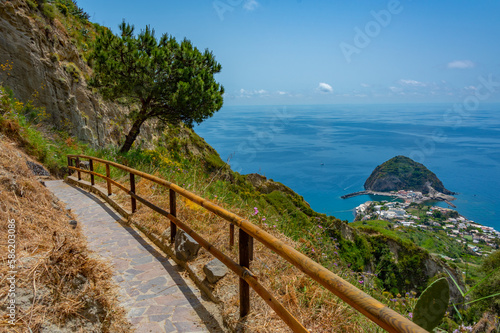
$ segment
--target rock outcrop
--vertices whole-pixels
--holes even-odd
[[[433,172],[426,168],[423,164],[416,162],[409,158],[404,156],[397,156],[376,167],[364,184],[364,189],[379,192],[385,192],[403,190],[412,190],[421,192],[426,194],[433,190],[448,195],[455,193],[446,189],[442,183]]]
[[[36,106],[44,107],[48,116],[47,122],[59,129],[64,129],[73,136],[96,147],[112,143],[121,143],[128,126],[125,116],[128,109],[117,104],[103,101],[101,97],[88,88],[87,81],[91,74],[91,69],[77,47],[73,31],[69,30],[56,18],[52,21],[45,19],[40,11],[30,8],[24,1],[15,0],[11,1],[0,1],[0,64],[11,64],[10,71],[0,71],[0,83],[12,89],[15,97],[24,102],[32,99]],[[143,126],[138,142],[148,143],[154,133],[149,126]],[[87,21],[86,29],[94,29],[93,25]]]
[[[288,187],[278,182],[276,182],[271,179],[267,179],[266,177],[256,173],[246,175],[246,179],[260,192],[266,194],[272,193],[274,191],[279,191],[291,195],[297,195],[294,191]]]

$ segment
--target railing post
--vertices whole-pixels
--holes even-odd
[[[254,242],[254,238],[250,236],[249,237],[249,261],[253,261],[254,257],[254,245],[253,247]]]
[[[132,173],[130,173],[130,190],[134,195],[135,193],[135,175]],[[136,210],[136,200],[132,195],[131,198],[131,204],[132,212],[133,214]]]
[[[230,248],[234,247],[234,224],[230,223],[229,228],[229,246]]]
[[[69,167],[72,166],[72,159],[69,155],[67,158],[68,162],[68,174],[70,177],[72,173],[72,171]]]
[[[170,206],[170,214],[176,217],[176,192],[170,188],[169,192]],[[177,228],[176,224],[171,221],[170,224],[170,232],[171,244],[173,244],[175,240],[176,232]]]
[[[89,169],[92,173],[94,171],[93,164],[93,160],[91,159],[89,159]],[[93,174],[90,174],[91,184],[93,187],[95,184],[95,178]]]
[[[107,181],[107,187],[108,195],[109,197],[112,193],[111,187],[111,183],[108,179]],[[110,169],[109,164],[106,163],[106,177],[109,178],[110,178]]]
[[[239,264],[244,267],[249,268],[250,264],[249,238],[249,236],[244,230],[240,228],[239,231]],[[244,317],[249,313],[250,309],[250,294],[249,285],[244,279],[240,278],[240,318]]]
[[[78,169],[77,173],[78,175],[78,180],[81,180],[81,172],[79,171],[80,167],[80,161],[78,156],[76,159],[76,166]]]

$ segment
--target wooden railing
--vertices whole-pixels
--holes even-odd
[[[149,174],[144,173],[117,163],[85,155],[67,155],[69,172],[76,171],[80,182],[82,173],[90,174],[91,186],[95,186],[95,176],[102,178],[107,182],[107,195],[112,195],[112,184],[130,195],[132,213],[136,212],[136,205],[137,201],[166,217],[170,220],[170,235],[172,243],[176,234],[177,227],[183,230],[204,248],[240,277],[240,317],[246,316],[250,310],[250,286],[261,297],[294,332],[309,332],[260,282],[250,268],[250,264],[253,254],[253,240],[256,240],[285,259],[378,325],[389,332],[427,332],[427,331],[349,283],[311,259],[250,222],[230,212],[211,202],[184,189],[173,183]],[[230,233],[230,246],[234,246],[234,226],[239,227],[239,263],[237,263],[203,238],[187,225],[176,217],[176,197],[177,193],[185,198],[228,221]],[[136,194],[135,185],[135,175],[169,188],[170,202],[170,213]],[[110,178],[110,166],[120,169],[130,174],[130,189]],[[106,169],[106,176],[94,171],[94,162],[103,163]],[[88,169],[82,169],[80,165],[81,159],[88,160]]]

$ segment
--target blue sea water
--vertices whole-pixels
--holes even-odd
[[[224,160],[228,160],[233,169],[242,173],[258,173],[285,184],[304,197],[314,210],[349,221],[353,221],[353,208],[366,201],[374,199],[367,196],[360,196],[343,200],[339,196],[364,189],[362,185],[376,166],[397,155],[405,155],[425,165],[441,179],[446,188],[459,194],[454,202],[459,213],[476,222],[500,230],[500,104],[481,104],[475,111],[455,110],[451,104],[379,104],[373,105],[257,106],[225,106],[211,118],[196,127],[195,131],[217,150]],[[439,205],[446,207],[441,201]]]

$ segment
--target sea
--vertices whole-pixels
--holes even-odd
[[[354,208],[364,202],[391,198],[364,195],[341,200],[342,195],[363,190],[364,183],[376,166],[397,155],[403,155],[423,164],[437,175],[447,189],[457,193],[454,203],[461,215],[480,224],[500,229],[500,104],[482,104],[478,105],[446,104],[396,104],[249,106],[225,106],[211,118],[196,126],[194,130],[219,152],[222,159],[228,162],[234,170],[243,174],[258,173],[286,185],[302,196],[314,210],[351,222],[354,218]],[[435,202],[437,206],[448,207],[445,202]]]

